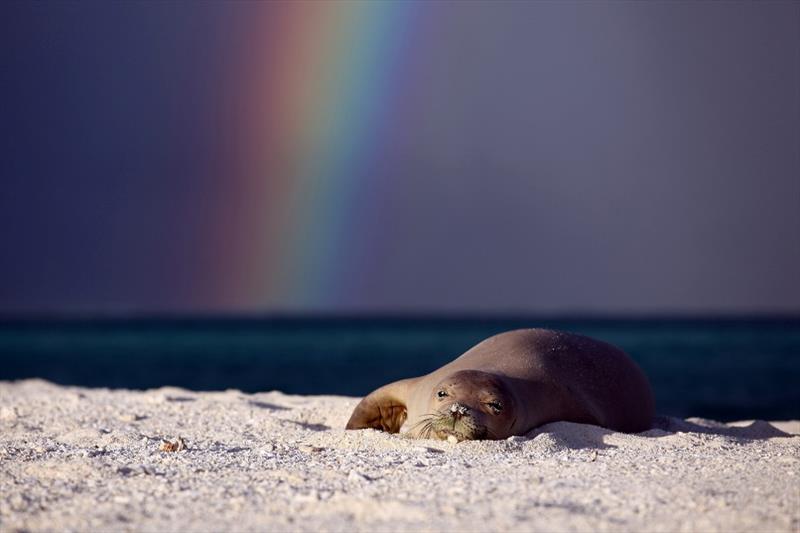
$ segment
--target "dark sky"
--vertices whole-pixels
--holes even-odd
[[[384,150],[378,194],[382,204],[368,245],[354,237],[352,247],[363,259],[356,273],[334,264],[342,290],[333,298],[236,298],[202,290],[216,270],[207,268],[216,200],[225,187],[226,142],[237,135],[219,103],[227,100],[230,65],[241,52],[238,42],[253,5],[217,3],[2,2],[0,16],[0,312],[235,311],[395,311],[656,313],[661,312],[800,312],[800,2],[579,2],[453,2],[418,8],[403,88],[403,120],[391,131],[391,149]]]

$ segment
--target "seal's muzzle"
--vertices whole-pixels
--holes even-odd
[[[451,415],[454,419],[458,419],[465,415],[469,414],[469,408],[458,403],[453,403],[450,407],[449,412],[450,410]]]

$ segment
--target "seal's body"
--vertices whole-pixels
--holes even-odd
[[[346,429],[376,428],[395,433],[402,429],[410,436],[419,438],[498,439],[524,434],[543,424],[556,421],[567,421],[592,424],[623,432],[637,432],[649,429],[654,412],[653,396],[647,379],[635,363],[622,351],[606,343],[583,336],[540,329],[525,329],[498,334],[480,343],[450,363],[422,377],[401,380],[377,389],[362,400],[352,414]]]

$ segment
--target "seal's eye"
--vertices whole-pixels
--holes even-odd
[[[503,406],[501,402],[497,401],[493,401],[491,402],[487,402],[486,405],[496,413],[498,413],[502,411],[503,410]]]
[[[447,392],[444,390],[439,390],[437,393],[437,397],[440,399],[442,399],[448,396]]]

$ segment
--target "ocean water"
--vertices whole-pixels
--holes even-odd
[[[239,389],[250,392],[274,390],[300,394],[338,394],[359,396],[393,380],[424,374],[455,358],[480,340],[498,332],[524,327],[546,327],[588,335],[620,346],[640,364],[654,387],[659,415],[698,416],[723,420],[800,418],[800,317],[757,319],[654,319],[640,320],[508,318],[319,318],[217,319],[0,320],[0,381],[35,377],[69,385],[140,389],[169,385],[198,390]]]

